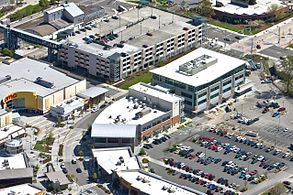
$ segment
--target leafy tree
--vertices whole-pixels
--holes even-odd
[[[97,173],[95,171],[92,175],[92,178],[95,183],[97,180]]]
[[[11,58],[14,54],[14,51],[7,48],[3,48],[1,52],[3,52],[1,53],[5,55],[6,56],[10,56]]]
[[[39,6],[44,9],[49,7],[50,2],[46,0],[39,0]]]
[[[286,192],[286,190],[285,186],[281,183],[280,183],[278,184],[277,184],[272,188],[269,190],[269,194],[276,195],[282,194]]]
[[[272,23],[273,22],[277,21],[280,16],[281,12],[279,12],[280,7],[279,6],[278,4],[271,4],[269,8],[268,9],[268,14],[270,15],[271,19]]]
[[[282,77],[286,84],[286,89],[289,94],[290,94],[292,85],[293,83],[293,56],[288,56],[287,58],[282,61],[282,65],[283,69],[281,73],[281,77]]]
[[[200,4],[197,8],[192,9],[191,11],[195,11],[197,13],[202,16],[208,17],[212,17],[216,14],[215,13],[212,7],[212,2],[211,4],[210,0],[202,0]]]
[[[142,147],[138,155],[141,156],[147,155],[146,154],[146,153],[144,149]]]

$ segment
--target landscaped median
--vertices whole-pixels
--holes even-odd
[[[129,87],[137,83],[141,82],[146,83],[150,83],[151,81],[152,76],[150,72],[148,70],[146,71],[142,71],[136,74],[132,75],[125,79],[125,81],[121,82],[123,83],[117,85],[117,87],[122,88],[120,89],[128,90]]]
[[[209,24],[220,27],[226,29],[236,32],[246,35],[253,35],[258,33],[263,29],[258,29],[258,28],[250,30],[244,27],[246,26],[242,25],[236,25],[223,22],[215,20],[212,20],[208,22]]]

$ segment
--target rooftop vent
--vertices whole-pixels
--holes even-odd
[[[9,80],[11,80],[11,76],[9,75],[4,76],[6,77],[0,77],[0,84],[5,82]]]
[[[41,77],[37,77],[37,79],[33,82],[35,83],[45,87],[48,88],[52,89],[54,87],[54,83],[52,82],[47,81],[45,80]]]
[[[191,76],[203,70],[216,63],[217,62],[217,58],[214,58],[210,56],[206,55],[203,55],[201,56],[183,64],[179,66],[179,72],[188,76]]]

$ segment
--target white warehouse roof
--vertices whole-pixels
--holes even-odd
[[[65,10],[73,17],[76,17],[84,14],[84,13],[75,3],[69,2],[71,3],[65,4],[63,5]]]
[[[137,159],[132,153],[130,147],[118,147],[116,148],[109,148],[93,149],[92,151],[93,155],[97,161],[97,162],[108,174],[112,174],[112,171],[127,170],[135,170],[140,168],[139,163]],[[124,159],[122,163],[120,159]]]
[[[232,70],[244,64],[245,61],[236,58],[220,53],[203,48],[199,48],[162,67],[152,70],[150,72],[170,79],[196,87],[210,82],[222,76]],[[179,72],[179,66],[183,65],[183,64],[191,61],[204,55],[207,55],[217,59],[216,63],[190,76]]]
[[[126,125],[108,124],[95,124],[95,122],[92,126],[91,135],[91,137],[105,137],[112,138],[110,137],[117,138],[135,138],[136,136],[136,125]]]

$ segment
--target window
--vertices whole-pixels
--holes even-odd
[[[192,102],[185,100],[184,99],[184,103],[191,106],[192,104]]]
[[[199,100],[198,105],[200,105],[206,102],[207,100],[208,99],[204,99],[200,101]]]
[[[214,91],[219,89],[219,86],[217,86],[213,88],[212,87],[211,91]]]
[[[192,99],[192,95],[187,93],[181,92],[181,95],[188,98]]]
[[[98,143],[106,143],[106,138],[95,138],[95,141]]]
[[[118,143],[118,138],[108,138],[108,143]]]
[[[122,143],[131,143],[131,139],[129,138],[122,138]]]
[[[218,97],[219,93],[214,93],[216,94],[211,95],[210,99],[212,99],[216,97]]]
[[[207,93],[208,92],[204,92],[200,94],[199,93],[198,98],[200,98],[206,95]]]
[[[224,88],[223,93],[227,92],[231,90],[231,87],[229,87],[225,89]]]
[[[231,80],[227,81],[223,83],[224,86],[230,84],[231,82]]]

